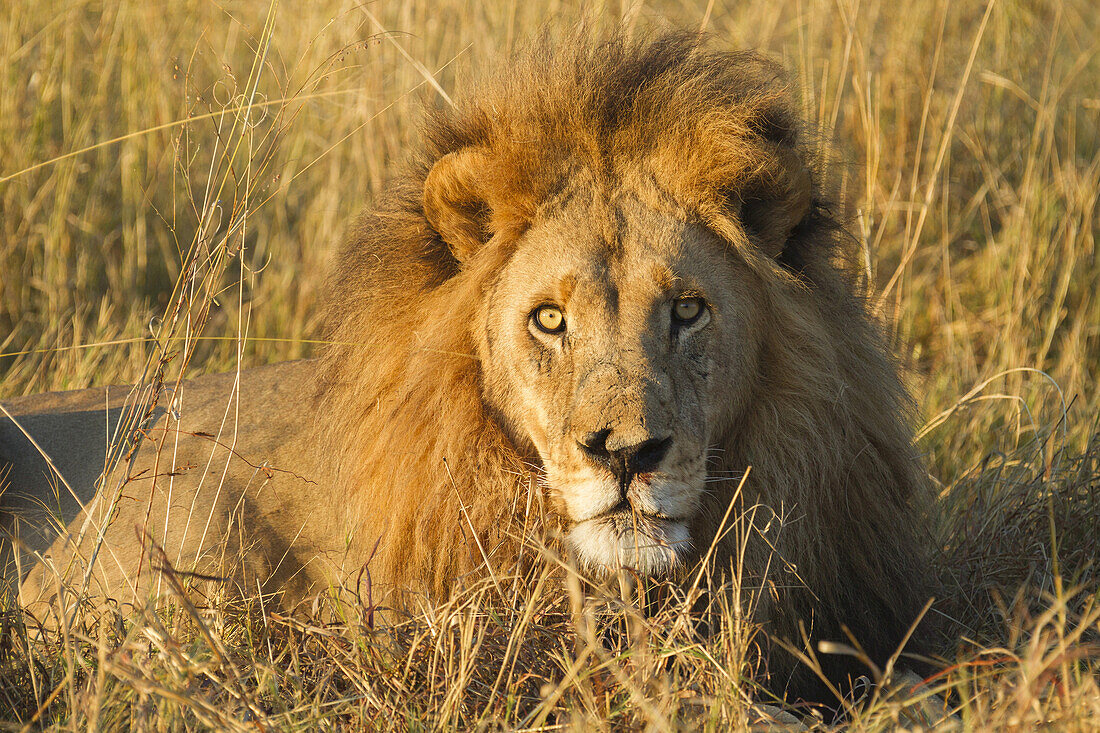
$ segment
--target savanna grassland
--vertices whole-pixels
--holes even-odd
[[[617,3],[421,0],[355,2],[12,0],[0,4],[0,397],[143,380],[158,370],[192,376],[314,354],[326,262],[352,216],[379,193],[417,134],[417,107],[448,104],[478,70],[547,27],[552,34],[583,17],[638,33],[670,25],[707,30],[717,46],[759,49],[786,63],[798,88],[812,135],[861,250],[868,296],[893,335],[919,408],[918,443],[940,495],[932,524],[944,588],[932,612],[944,620],[943,671],[921,688],[890,683],[890,670],[868,670],[887,684],[849,707],[845,725],[864,731],[933,723],[938,699],[957,715],[943,727],[1100,729],[1100,460],[1100,16],[1091,0],[915,0],[907,4],[877,0],[653,0]],[[549,580],[530,587],[500,579],[390,629],[377,629],[351,612],[342,623],[267,613],[258,604],[201,612],[185,602],[123,621],[90,618],[34,643],[9,609],[0,639],[0,729],[38,729],[629,728],[726,730],[750,724],[756,633],[724,607],[719,632],[701,641],[673,607],[630,623],[633,644],[606,649],[572,620],[570,591]],[[804,723],[828,728],[833,719],[807,717]]]

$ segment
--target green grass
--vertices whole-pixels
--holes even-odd
[[[861,242],[873,301],[892,328],[922,414],[919,445],[942,492],[936,522],[949,582],[947,609],[973,641],[938,681],[969,726],[1093,727],[1100,718],[1096,655],[1100,390],[1100,213],[1100,22],[1090,0],[959,2],[654,0],[586,5],[595,23],[705,27],[720,46],[760,48],[784,61],[798,82],[808,119]],[[461,92],[476,71],[544,26],[580,16],[578,3],[456,2],[269,4],[266,0],[138,2],[14,0],[0,8],[0,397],[137,380],[165,358],[172,374],[194,375],[312,354],[325,265],[349,219],[378,194],[416,136],[416,109]],[[344,633],[252,612],[205,617],[206,636],[177,617],[117,628],[103,622],[31,654],[10,629],[0,644],[0,713],[17,731],[41,708],[37,727],[254,727],[243,711],[267,728],[312,728],[314,724],[414,728],[557,722],[724,728],[746,724],[745,700],[731,683],[749,672],[750,645],[733,623],[707,648],[656,625],[633,650],[577,665],[563,594],[547,585],[539,602],[556,611],[527,616],[529,597],[504,605],[481,589],[385,638],[358,628]],[[889,728],[917,704],[911,693],[869,704],[855,727]],[[482,681],[450,695],[460,673]],[[496,676],[512,663],[531,674]],[[431,631],[440,622],[457,636]]]

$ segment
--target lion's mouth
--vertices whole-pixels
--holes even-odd
[[[664,522],[684,521],[678,518],[663,514],[645,511],[633,506],[628,500],[624,499],[615,506],[603,513],[589,519],[588,521],[605,521],[621,531],[634,530],[643,531],[656,524]]]
[[[598,574],[602,574],[624,568],[631,568],[646,576],[667,576],[683,565],[693,549],[687,524],[680,520],[639,512],[626,501],[604,513],[573,525],[567,535],[571,549],[581,565]]]

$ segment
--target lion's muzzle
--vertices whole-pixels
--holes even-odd
[[[627,566],[645,575],[666,576],[682,566],[693,551],[689,527],[705,483],[704,451],[679,424],[681,416],[668,407],[674,403],[670,377],[653,367],[653,360],[636,350],[618,353],[619,360],[590,370],[577,390],[556,459],[544,461],[551,486],[564,503],[572,523],[567,535],[573,555],[589,570],[601,574]]]
[[[694,508],[695,478],[702,484],[702,476],[675,478],[668,473],[668,463],[675,462],[675,445],[671,434],[655,438],[637,422],[625,430],[609,428],[573,435],[582,461],[571,471],[550,471],[565,498],[574,522],[568,533],[570,546],[581,564],[600,574],[621,567],[629,567],[645,575],[667,575],[682,564],[692,550],[688,521]]]

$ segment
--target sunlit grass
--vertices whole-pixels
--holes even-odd
[[[690,0],[587,5],[597,22],[705,27],[721,46],[761,48],[790,68],[853,234],[863,242],[869,295],[893,330],[922,415],[919,444],[942,491],[937,531],[951,582],[944,610],[972,640],[945,675],[930,682],[969,725],[1087,727],[1100,716],[1097,666],[1098,459],[1095,437],[1100,398],[1100,257],[1096,257],[1100,179],[1100,21],[1088,0],[887,3],[881,0],[729,3]],[[556,28],[582,12],[576,3],[420,1],[371,5],[188,0],[162,4],[89,0],[33,3],[20,0],[0,8],[0,396],[193,375],[309,355],[313,349],[326,260],[353,215],[378,194],[416,136],[416,108],[462,94],[466,78],[549,23]],[[250,612],[217,614],[205,636],[175,617],[116,627],[104,620],[33,652],[8,629],[0,646],[0,710],[17,731],[39,711],[38,725],[119,726],[309,728],[315,725],[410,727],[584,723],[725,728],[747,725],[748,633],[729,618],[708,644],[668,635],[658,621],[644,641],[603,658],[573,643],[569,598],[553,583],[508,605],[479,588],[386,636],[360,628],[332,628]],[[852,726],[876,730],[904,723],[922,693],[910,689],[860,708]]]

